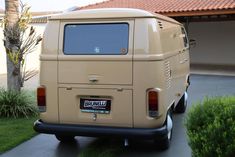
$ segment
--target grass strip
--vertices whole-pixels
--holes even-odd
[[[0,118],[0,154],[4,152],[13,148],[23,142],[31,138],[37,134],[33,129],[33,123],[37,118],[38,117],[34,117],[32,118],[20,118],[16,119],[12,118]]]

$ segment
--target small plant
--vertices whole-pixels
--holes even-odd
[[[194,104],[192,108],[189,112],[186,121],[186,125],[189,144],[192,150],[192,157],[235,157],[235,97],[215,97],[213,98],[205,98],[203,102],[201,103]]]
[[[12,90],[10,90],[0,89],[0,117],[3,118],[3,117],[8,118],[14,118],[25,117],[27,118],[32,116],[36,116],[38,113],[35,103],[35,97],[33,93],[28,92],[24,91],[20,92]]]

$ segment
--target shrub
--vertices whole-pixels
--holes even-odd
[[[0,117],[13,118],[25,117],[36,116],[38,112],[35,104],[36,104],[34,93],[32,92],[23,91],[19,92],[12,90],[10,90],[0,89]]]
[[[213,98],[205,98],[203,102],[201,103],[194,104],[188,114],[186,121],[186,125],[189,144],[192,150],[192,157],[231,157],[235,156],[235,97],[215,97]]]

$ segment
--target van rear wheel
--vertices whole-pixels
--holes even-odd
[[[74,136],[62,135],[55,135],[55,136],[57,139],[58,140],[61,142],[65,142],[63,143],[67,142],[65,143],[70,142],[76,141],[75,140]]]
[[[186,110],[187,104],[187,100],[188,96],[186,91],[184,94],[185,95],[183,95],[175,108],[175,112],[178,113],[184,113]]]
[[[167,136],[160,140],[158,139],[155,140],[157,147],[159,150],[165,150],[169,148],[170,146],[170,142],[172,137],[173,125],[172,116],[172,112],[170,111],[169,110],[167,114],[166,123],[165,121],[167,128],[168,132]]]

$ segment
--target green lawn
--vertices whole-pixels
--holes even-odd
[[[31,138],[37,134],[33,129],[33,123],[37,118],[35,117],[33,118],[20,118],[16,119],[4,118],[0,118],[0,154],[16,146],[24,141],[25,141]]]

